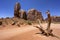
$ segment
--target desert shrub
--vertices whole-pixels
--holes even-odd
[[[22,22],[19,24],[23,25],[25,23]]]
[[[0,25],[2,25],[2,21],[0,21]]]
[[[15,21],[14,23],[11,24],[14,25],[15,25]]]
[[[16,23],[15,20],[12,24],[13,25],[17,24]]]
[[[18,27],[21,27],[19,26],[21,25],[17,24]]]
[[[30,21],[26,22],[30,25],[32,25],[32,22]]]

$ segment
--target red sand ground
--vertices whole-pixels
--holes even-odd
[[[50,37],[52,36],[47,37],[43,35],[39,34],[35,34],[39,32],[41,32],[36,28],[32,26],[34,25],[28,26],[28,25],[23,27],[19,27],[13,26],[10,25],[10,26],[4,28],[0,28],[0,40],[60,40],[60,39],[59,39],[55,37]],[[53,28],[53,34],[58,35],[56,36],[60,37],[60,24],[52,24],[51,27],[52,30]],[[45,29],[47,25],[46,24],[42,24]]]

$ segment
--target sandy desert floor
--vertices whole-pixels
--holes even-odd
[[[0,31],[0,40],[60,40],[59,38],[53,37],[51,36],[47,37],[43,35],[39,34],[35,34],[40,32],[39,29],[38,29],[34,27],[33,26],[37,25],[38,26],[40,25],[34,24],[36,25],[29,25],[31,26],[28,25],[19,27],[8,25],[9,26],[2,28],[1,26]],[[60,37],[60,24],[54,24],[52,23],[51,25],[51,29],[53,29],[53,34],[57,35],[56,36]],[[43,27],[46,28],[47,24],[42,24]]]

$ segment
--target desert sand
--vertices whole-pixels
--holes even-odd
[[[36,24],[33,25],[27,25],[19,27],[15,26],[9,25],[5,27],[2,27],[1,25],[0,32],[0,40],[60,40],[59,38],[54,37],[50,36],[48,37],[44,35],[39,34],[35,34],[40,32],[39,29],[38,30],[35,26],[34,28],[35,25],[40,26]],[[53,28],[53,34],[59,37],[60,37],[60,24],[53,24],[52,22],[51,27],[52,30]],[[42,24],[42,27],[46,28],[47,26],[47,24]]]

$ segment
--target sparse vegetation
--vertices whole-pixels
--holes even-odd
[[[18,27],[21,27],[19,26],[21,25],[17,24]]]
[[[28,25],[32,25],[32,22],[31,21],[27,21]]]
[[[12,25],[15,25],[15,22],[13,22]]]

